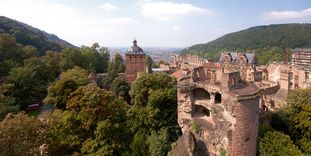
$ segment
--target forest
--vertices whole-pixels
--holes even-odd
[[[243,30],[225,35],[217,39],[207,43],[194,45],[183,50],[183,54],[194,54],[198,55],[207,59],[214,59],[218,60],[222,51],[255,52],[257,55],[258,62],[261,64],[265,64],[282,61],[287,61],[290,54],[290,49],[299,48],[311,48],[311,24],[273,24],[275,25],[259,26],[253,27]]]
[[[11,35],[15,38],[18,43],[25,45],[31,45],[37,48],[38,52],[40,56],[44,55],[46,51],[51,50],[58,51],[65,47],[70,47],[74,48],[75,46],[57,37],[56,35],[50,34],[21,22],[13,20],[9,18],[2,16],[0,16],[0,33],[6,33]]]
[[[43,152],[47,155],[73,155],[165,155],[171,150],[171,144],[177,140],[181,133],[180,129],[177,123],[177,105],[176,80],[164,73],[144,74],[130,86],[118,73],[124,72],[125,68],[121,54],[116,54],[110,61],[110,55],[108,49],[96,43],[89,47],[84,45],[78,49],[74,48],[65,48],[60,51],[48,51],[41,57],[35,47],[29,45],[25,46],[16,42],[15,38],[8,34],[0,34],[0,70],[1,74],[0,99],[0,155],[6,155],[10,153],[14,155],[35,155]],[[53,110],[51,114],[38,112],[28,111],[28,106],[35,103],[52,106]],[[107,73],[106,77],[100,82],[100,86],[90,80],[90,73]]]

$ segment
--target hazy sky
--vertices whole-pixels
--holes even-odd
[[[205,43],[230,32],[238,31],[246,28],[259,25],[279,23],[311,23],[311,0],[178,0],[77,0],[0,0],[0,15],[15,19],[58,36],[78,46],[83,45],[90,45],[95,42],[107,47],[116,46],[131,46],[134,35],[138,41],[138,44],[144,47],[152,46],[173,47],[184,47],[199,43]]]

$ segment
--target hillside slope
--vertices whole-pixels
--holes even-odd
[[[2,16],[0,16],[0,33],[6,33],[11,35],[15,38],[17,42],[22,44],[25,45],[31,45],[37,48],[40,54],[40,55],[44,55],[47,50],[52,50],[59,51],[61,48],[66,47],[73,47],[75,46],[71,44],[66,41],[59,39],[56,35],[50,34],[21,22],[13,20],[9,18]]]
[[[218,58],[221,50],[238,51],[251,51],[255,50],[256,52],[260,53],[274,49],[278,49],[282,51],[286,48],[296,48],[311,47],[311,24],[278,24],[276,25],[260,26],[252,27],[248,29],[228,34],[221,37],[205,44],[200,44],[194,45],[183,50],[183,54],[196,54],[206,58]]]

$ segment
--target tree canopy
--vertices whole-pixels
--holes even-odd
[[[29,58],[31,59],[26,59],[24,62],[24,66],[16,67],[11,70],[5,81],[6,84],[13,84],[13,88],[8,92],[10,96],[15,98],[17,103],[18,104],[23,108],[24,108],[28,105],[33,103],[31,102],[37,102],[42,100],[46,95],[46,90],[48,83],[54,80],[54,75],[50,72],[48,67],[46,65],[41,59],[37,58]]]
[[[119,155],[122,153],[127,151],[126,141],[128,141],[128,137],[126,125],[125,110],[124,103],[110,93],[102,90],[94,84],[79,87],[79,88],[71,94],[67,101],[66,108],[64,112],[59,115],[59,120],[56,120],[56,125],[52,128],[51,133],[55,141],[59,144],[66,147],[66,148],[83,154],[100,155]],[[70,150],[66,151],[70,153]]]
[[[290,127],[290,131],[291,131],[293,136],[295,136],[295,140],[300,147],[303,151],[311,153],[311,100],[311,88],[306,88],[308,89],[301,89],[295,90],[291,92],[290,93],[287,100],[288,106],[287,111],[288,119]]]
[[[56,106],[58,108],[62,109],[66,108],[66,103],[69,97],[70,93],[74,91],[81,86],[87,85],[89,83],[88,76],[88,72],[85,70],[79,67],[74,67],[74,68],[67,70],[69,71],[64,72],[60,75],[60,79],[56,81],[50,86],[48,88],[48,92],[47,96],[44,100],[45,105],[46,104],[52,104]]]
[[[277,156],[281,156],[285,155],[290,156],[297,156],[302,155],[301,151],[299,150],[297,146],[294,145],[289,136],[277,131],[270,131],[266,133],[262,139],[260,139],[259,146],[259,152],[261,156],[271,156],[269,155]]]
[[[116,94],[118,96],[122,97],[125,101],[130,102],[129,100],[130,100],[129,92],[130,90],[130,86],[124,78],[119,76],[120,77],[115,78],[110,86],[109,90]]]
[[[136,144],[146,144],[142,146],[146,146],[150,149],[148,151],[149,155],[155,155],[160,153],[160,155],[166,155],[170,148],[170,143],[175,142],[180,134],[180,129],[177,123],[177,101],[176,80],[172,78],[166,73],[155,73],[151,74],[144,74],[139,77],[133,83],[131,87],[130,94],[132,100],[131,103],[132,104],[127,113],[132,132],[135,134],[133,142],[131,147],[137,150],[133,153],[146,152],[145,150],[139,148]],[[163,141],[168,143],[162,146],[159,145],[155,142],[161,142]],[[147,140],[148,141],[142,141],[141,137]],[[140,153],[141,156],[147,153]]]
[[[44,153],[44,148],[40,150],[40,147],[48,144],[47,135],[48,125],[46,122],[42,121],[37,118],[33,118],[23,113],[19,113],[15,115],[8,114],[4,120],[0,122],[0,155],[39,155],[42,150]]]
[[[20,106],[15,104],[15,98],[8,96],[5,95],[8,91],[12,89],[13,85],[11,84],[2,84],[0,87],[0,121],[2,121],[9,112],[18,112]]]

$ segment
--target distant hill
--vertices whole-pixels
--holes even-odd
[[[40,54],[40,55],[44,55],[47,50],[53,50],[57,51],[63,48],[64,47],[76,47],[66,41],[59,38],[56,35],[47,33],[43,31],[33,27],[21,22],[2,16],[0,16],[0,33],[7,33],[11,35],[15,38],[17,42],[22,44],[25,45],[31,45],[37,48]]]
[[[274,24],[276,25],[260,26],[252,27],[245,30],[240,31],[228,34],[221,37],[217,39],[207,43],[194,45],[183,50],[183,54],[196,54],[203,57],[208,58],[219,58],[221,50],[236,51],[255,51],[261,53],[268,51],[272,49],[284,52],[284,48],[296,48],[311,47],[311,24]]]

